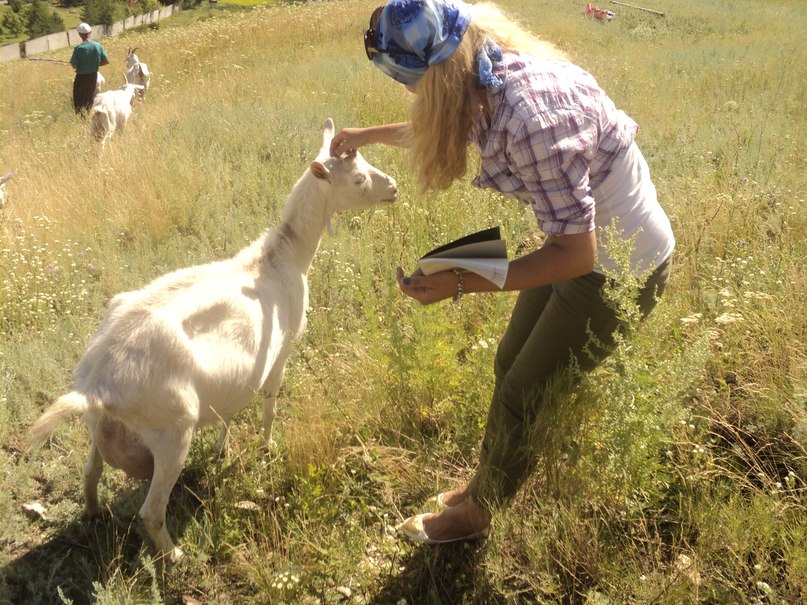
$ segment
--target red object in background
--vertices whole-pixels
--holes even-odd
[[[586,12],[587,15],[595,18],[602,21],[609,21],[615,17],[615,13],[611,11],[606,9],[602,9],[598,7],[594,7],[589,3],[587,3]]]

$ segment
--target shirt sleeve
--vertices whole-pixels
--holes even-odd
[[[512,172],[519,177],[529,195],[531,206],[543,232],[554,235],[586,233],[594,229],[595,204],[589,184],[589,163],[596,150],[597,132],[596,122],[581,112],[566,110],[533,116],[527,120],[518,122],[510,132],[507,153]]]

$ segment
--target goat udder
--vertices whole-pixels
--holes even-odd
[[[103,458],[110,466],[124,471],[128,475],[137,479],[149,479],[153,476],[154,463],[152,454],[135,433],[127,428],[124,424],[104,415],[95,437],[95,442]]]

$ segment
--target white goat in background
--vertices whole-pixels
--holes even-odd
[[[248,405],[257,390],[263,397],[264,438],[270,444],[277,397],[293,342],[304,331],[308,301],[307,275],[325,229],[334,213],[347,209],[359,210],[397,199],[396,181],[368,164],[358,153],[337,158],[329,157],[329,145],[335,129],[330,118],[325,122],[322,146],[317,157],[296,184],[285,205],[280,224],[229,260],[182,269],[159,278],[140,290],[115,295],[102,322],[75,371],[72,390],[50,406],[31,428],[32,443],[41,443],[64,417],[82,412],[93,440],[84,474],[85,506],[90,513],[98,511],[97,487],[104,461],[138,478],[152,478],[148,493],[139,514],[153,543],[174,563],[184,555],[171,541],[164,519],[169,495],[182,470],[194,430],[199,424],[223,422],[220,443],[226,442],[227,427],[233,416]]]
[[[141,62],[135,52],[138,48],[134,48],[128,49],[125,61],[127,66],[126,77],[127,82],[139,85],[143,87],[138,93],[138,97],[143,101],[149,89],[151,76],[147,64]]]
[[[106,84],[106,80],[99,70],[97,73],[95,92],[96,95],[100,93],[102,89]]]
[[[8,196],[6,190],[6,183],[16,174],[12,171],[7,173],[0,177],[0,209],[2,209],[6,204],[8,200]]]
[[[111,139],[114,133],[123,131],[131,115],[136,91],[143,88],[139,85],[127,83],[122,88],[97,94],[94,99],[93,104],[88,114],[90,121],[90,132],[94,138],[101,141],[102,146],[105,146],[106,142]]]

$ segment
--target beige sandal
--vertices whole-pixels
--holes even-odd
[[[429,538],[425,531],[423,523],[424,519],[432,513],[426,513],[413,516],[406,519],[400,527],[406,536],[416,542],[427,544],[442,544],[460,541],[473,540],[486,537],[490,534],[490,526],[484,529],[469,535],[443,540],[436,540]],[[439,499],[439,495],[434,499]]]

